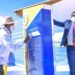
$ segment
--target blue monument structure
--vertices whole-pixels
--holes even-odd
[[[26,35],[31,35],[31,39],[30,40],[27,44],[28,56],[28,75],[54,75],[54,62],[53,53],[53,49],[52,34],[52,23],[51,14],[51,10],[46,9],[42,8],[36,16],[32,22],[29,26],[26,31]]]

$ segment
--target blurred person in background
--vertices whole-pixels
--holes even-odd
[[[11,60],[15,61],[13,51],[20,47],[24,45],[24,43],[26,43],[30,40],[30,36],[27,36],[23,42],[20,42],[16,44],[13,43],[11,35],[13,30],[14,30],[15,26],[14,28],[15,22],[11,16],[6,16],[8,17],[2,17],[2,20],[0,20],[1,21],[0,28],[0,75],[6,75],[7,73],[7,65],[10,64]]]

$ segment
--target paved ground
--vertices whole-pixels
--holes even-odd
[[[25,70],[23,66],[10,66],[12,67],[8,67],[8,71],[7,75],[25,75]]]
[[[13,67],[9,67],[8,70],[8,71],[7,75],[25,75],[24,67],[16,66],[11,66]],[[69,69],[68,65],[57,65],[55,69],[55,75],[69,75]]]

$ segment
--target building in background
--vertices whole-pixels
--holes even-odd
[[[36,21],[37,23],[40,23],[41,21],[45,21],[45,20],[43,20],[43,18],[45,18],[45,17],[43,17],[43,13],[42,10],[44,9],[44,10],[50,10],[51,12],[52,9],[51,6],[53,4],[61,0],[51,0],[49,1],[50,0],[38,4],[35,4],[31,6],[25,7],[27,7],[17,10],[15,12],[18,16],[22,17],[24,19],[23,26],[24,29],[23,30],[24,30],[24,38],[26,36],[26,31],[28,27],[30,27],[31,24],[34,23],[34,21]],[[25,69],[26,69],[26,73],[27,75],[32,75],[28,73],[28,64],[29,62],[28,62],[28,58],[27,57],[28,57],[28,54],[27,54],[28,52],[26,46],[25,46],[25,66],[27,67]],[[40,18],[37,18],[38,16],[37,15],[39,15],[39,17],[41,17],[42,14],[42,20],[41,21],[39,21],[40,20]],[[46,72],[46,75],[51,75],[49,73]],[[53,59],[51,60],[49,60],[53,62],[54,65],[54,62]],[[37,21],[35,20],[35,18],[39,19],[39,20],[37,20]],[[45,67],[48,69],[47,67],[48,65]],[[42,13],[39,15],[39,13]],[[54,75],[54,73],[51,74]],[[53,70],[51,69],[52,71],[53,72]],[[44,16],[46,15],[44,14]],[[49,16],[50,14],[48,14]],[[51,31],[51,33],[53,32]],[[52,15],[51,15],[52,18]],[[52,30],[52,27],[51,30]],[[52,58],[53,58],[53,55]],[[51,23],[53,23],[51,22]],[[52,68],[53,66],[51,68]],[[51,13],[52,13],[52,12]],[[52,21],[52,20],[51,20]],[[52,24],[51,24],[52,25]],[[53,51],[52,51],[53,52]],[[48,52],[49,53],[49,52]],[[41,75],[41,74],[40,75]],[[43,74],[42,75],[43,75]]]

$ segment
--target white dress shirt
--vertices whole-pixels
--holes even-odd
[[[72,24],[68,34],[67,41],[68,39],[67,43],[68,41],[68,45],[73,45],[73,24]]]
[[[22,46],[23,44],[24,46],[24,42],[22,42],[14,44],[11,38],[11,34],[9,30],[8,29],[4,27],[5,28],[0,29],[0,65],[5,64],[9,63],[8,62],[8,58],[11,51],[12,52],[16,49]]]
[[[72,45],[73,47],[73,30],[74,22],[72,22],[71,28],[70,28],[67,39],[68,41],[68,45]]]

